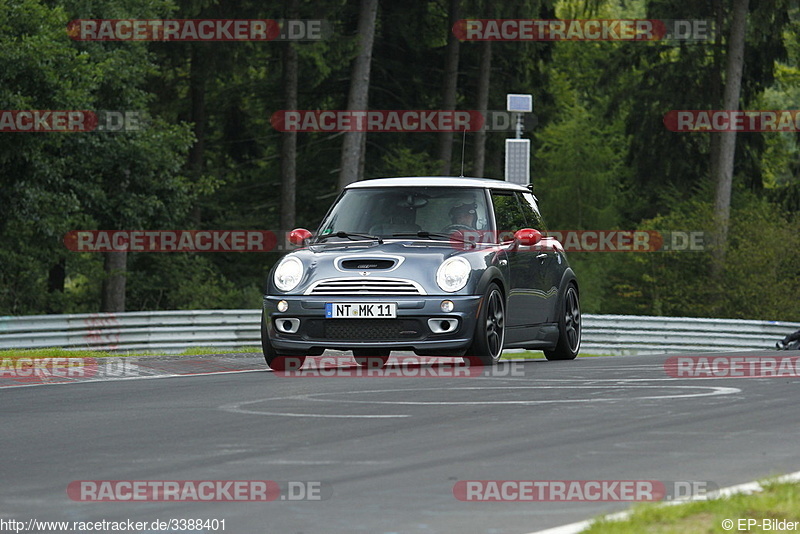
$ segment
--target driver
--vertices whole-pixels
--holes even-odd
[[[467,204],[462,203],[451,208],[449,214],[452,224],[458,226],[464,226],[470,229],[475,229],[477,221],[476,205],[471,203]]]

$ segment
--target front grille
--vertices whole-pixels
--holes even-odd
[[[418,339],[423,335],[420,321],[412,319],[325,319],[308,321],[307,326],[307,334],[315,338],[319,337],[329,340],[357,341],[368,340],[395,341]]]
[[[354,270],[383,270],[390,269],[395,266],[397,260],[387,259],[350,259],[341,261],[341,266],[343,269]]]
[[[424,291],[420,285],[412,281],[397,279],[359,277],[361,278],[345,278],[324,280],[317,283],[307,290],[305,294],[316,295],[425,295]]]

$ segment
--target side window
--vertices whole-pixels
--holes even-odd
[[[514,232],[527,226],[526,219],[515,194],[511,191],[492,191],[492,198],[494,207],[496,224],[496,229],[499,235],[500,241],[508,241]]]
[[[520,204],[524,213],[529,227],[541,231],[545,231],[544,223],[540,213],[535,199],[531,193],[523,193]]]

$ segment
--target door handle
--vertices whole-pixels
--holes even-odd
[[[548,257],[548,254],[546,253],[541,253],[536,256],[536,258],[542,261]]]

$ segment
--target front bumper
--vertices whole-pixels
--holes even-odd
[[[481,300],[480,296],[460,296],[452,295],[430,296],[356,296],[352,295],[342,296],[279,296],[269,295],[264,297],[263,308],[265,313],[267,333],[271,344],[277,351],[318,353],[325,349],[348,350],[358,349],[411,350],[419,352],[441,352],[452,351],[454,356],[471,346]],[[396,319],[325,319],[325,304],[338,303],[397,303]],[[429,319],[456,319],[457,325],[445,332],[431,326]],[[454,303],[453,311],[446,313],[441,310],[441,302],[448,299]],[[278,321],[283,321],[282,326],[294,323],[291,334],[278,328]],[[277,303],[282,300],[289,304],[285,312],[278,312]]]

